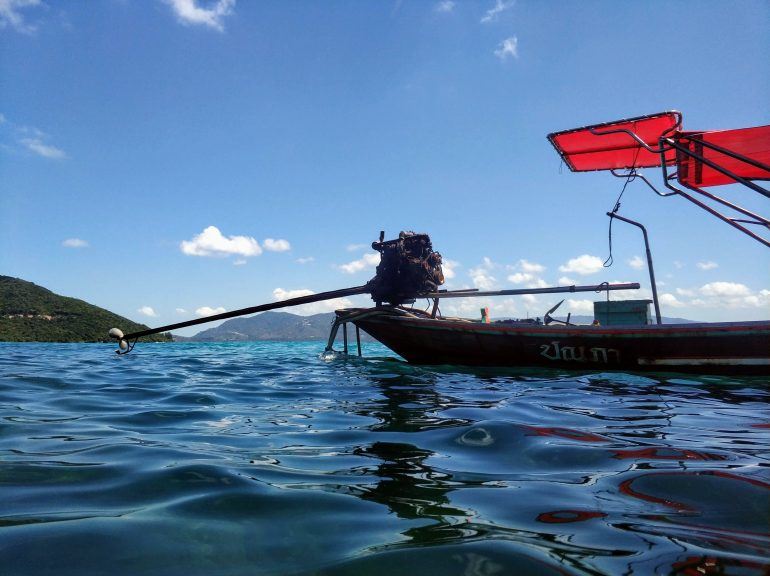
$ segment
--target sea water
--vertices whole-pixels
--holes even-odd
[[[406,365],[377,344],[364,345],[364,357],[321,357],[321,342],[210,344],[140,344],[130,355],[116,356],[111,345],[65,344],[0,344],[0,573],[6,576],[50,574],[103,575],[418,574],[467,575],[540,574],[766,574],[770,568],[770,384],[764,379],[519,370],[500,371]]]

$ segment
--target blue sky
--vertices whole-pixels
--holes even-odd
[[[175,0],[64,2],[48,0],[0,0],[0,274],[19,277],[156,326],[223,309],[230,310],[295,295],[363,284],[374,272],[369,245],[383,228],[390,237],[405,229],[428,232],[451,269],[448,287],[515,288],[571,282],[640,281],[646,290],[625,297],[649,296],[641,234],[634,228],[615,224],[612,268],[596,266],[608,256],[606,211],[611,209],[623,183],[605,173],[569,173],[545,138],[548,132],[670,109],[682,110],[686,129],[721,129],[770,124],[770,3],[687,2],[383,1],[284,2]],[[625,192],[620,214],[642,221],[650,233],[664,315],[706,320],[758,319],[770,317],[770,251],[679,198],[660,198],[637,182]],[[489,303],[493,316],[540,316],[559,298],[533,297],[447,303],[443,312],[477,314],[479,306]],[[766,215],[767,199],[729,188],[719,192]],[[561,310],[587,313],[590,297],[569,298]],[[333,303],[299,310],[305,314],[329,309]]]

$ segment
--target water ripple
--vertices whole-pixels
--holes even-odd
[[[364,358],[320,357],[319,343],[142,344],[128,356],[115,356],[110,345],[0,344],[0,562],[3,574],[399,574],[405,571],[448,574],[768,573],[770,567],[770,388],[763,379],[543,371],[409,367],[377,345],[367,345]]]

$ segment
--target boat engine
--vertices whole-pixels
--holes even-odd
[[[372,248],[380,253],[381,259],[376,269],[375,277],[368,282],[367,286],[373,300],[379,305],[384,302],[394,305],[413,303],[416,297],[427,293],[436,292],[439,286],[444,283],[441,254],[433,251],[430,237],[426,234],[402,231],[397,239],[384,241],[384,232],[380,232],[380,240],[372,243]]]

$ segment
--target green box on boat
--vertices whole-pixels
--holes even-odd
[[[594,302],[594,319],[604,326],[621,325],[646,325],[652,323],[650,309],[651,300],[646,300],[600,301]]]

